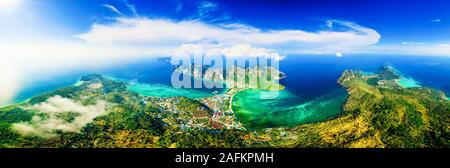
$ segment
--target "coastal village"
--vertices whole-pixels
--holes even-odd
[[[232,108],[232,103],[234,95],[241,91],[251,88],[257,88],[270,90],[283,89],[285,88],[277,83],[279,80],[285,77],[285,74],[272,67],[264,67],[242,68],[234,66],[226,70],[225,69],[226,75],[223,75],[224,69],[222,68],[206,68],[206,71],[204,67],[194,66],[190,67],[184,66],[180,66],[174,70],[198,79],[219,82],[225,85],[226,87],[222,93],[215,91],[213,96],[196,99],[196,100],[209,108],[211,114],[209,116],[193,117],[192,120],[208,118],[208,124],[196,124],[192,121],[187,124],[182,125],[183,128],[202,127],[208,127],[219,130],[222,129],[234,129],[245,130],[245,127],[237,120]],[[176,106],[176,102],[179,98],[169,98],[167,99],[158,99],[161,101],[160,105],[169,109],[174,109],[173,112],[178,113]],[[262,76],[267,77],[270,74],[274,80],[270,83],[265,85],[257,79]],[[256,81],[252,83],[248,81],[253,77]],[[244,79],[238,82],[237,78]]]
[[[220,82],[227,87],[222,92],[214,91],[212,96],[194,99],[190,99],[183,97],[173,97],[169,98],[157,97],[145,97],[143,102],[152,102],[157,103],[161,111],[171,113],[176,115],[176,118],[166,118],[162,120],[169,125],[181,128],[183,130],[187,130],[197,128],[215,130],[230,129],[245,130],[246,128],[238,121],[232,108],[233,95],[248,88],[257,88],[262,85],[251,85],[247,82],[237,82],[221,76],[223,73],[223,68],[207,68],[204,72],[198,67],[179,67],[174,70],[183,73],[181,74],[189,75],[195,78],[209,81]],[[259,76],[261,72],[269,72],[274,74],[276,80],[284,78],[284,74],[272,68],[254,68],[248,69],[233,67],[228,72],[235,72],[240,76],[245,78],[249,76]],[[280,88],[278,84],[277,87],[269,86],[273,88]],[[234,77],[230,77],[231,79],[235,79]]]
[[[425,88],[417,88],[387,87],[381,83],[385,80],[394,81],[399,78],[394,70],[383,66],[377,74],[365,74],[360,71],[345,70],[338,82],[347,89],[349,97],[343,107],[345,112],[335,119],[289,127],[277,127],[254,130],[245,128],[238,120],[232,107],[233,97],[239,92],[249,88],[268,89],[282,89],[282,87],[250,87],[246,85],[236,85],[227,80],[221,81],[228,85],[222,92],[215,91],[211,96],[199,98],[143,96],[128,90],[126,81],[112,80],[96,74],[84,76],[74,85],[34,97],[22,103],[0,109],[3,118],[7,119],[8,123],[4,124],[3,141],[2,145],[6,147],[63,147],[67,148],[78,147],[167,147],[171,148],[184,147],[388,147],[425,145],[429,144],[424,140],[428,136],[438,136],[447,129],[448,123],[449,102],[443,93]],[[388,130],[401,131],[407,129],[421,134],[410,134],[399,136],[394,135]],[[436,138],[433,143],[439,146],[448,146],[448,141]],[[386,120],[397,121],[402,127],[383,124]],[[396,117],[409,117],[406,121]],[[414,109],[409,112],[402,110],[406,108]],[[388,110],[379,108],[389,105]],[[398,101],[397,96],[401,96],[403,101]],[[61,127],[46,127],[56,124]],[[371,101],[372,103],[361,103],[361,101]],[[281,72],[276,76],[285,77]],[[243,72],[250,70],[237,70]],[[390,114],[403,114],[402,116]]]

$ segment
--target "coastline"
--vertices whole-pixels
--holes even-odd
[[[273,87],[267,89],[255,88],[250,87],[242,88],[230,88],[226,86],[226,88],[229,88],[225,94],[228,94],[231,90],[235,89],[237,90],[233,93],[231,93],[229,103],[229,111],[233,113],[234,113],[233,109],[232,108],[232,104],[234,96],[239,93],[246,90],[251,89],[258,89],[270,91],[280,91],[285,90],[285,86],[280,84],[278,84],[276,85],[278,89],[274,89]]]
[[[232,94],[229,101],[229,111],[234,114],[235,114],[235,113],[232,108],[233,99],[236,94],[242,91],[247,90],[252,88],[244,88],[246,89],[241,89],[237,91],[234,93],[232,93]],[[231,90],[233,89],[228,89]]]
[[[404,88],[405,88],[422,87],[418,81],[416,81],[412,78],[406,78],[402,76],[400,79],[395,79],[395,82],[400,86]]]
[[[192,89],[188,89],[182,88],[180,89],[174,88],[170,85],[163,84],[159,83],[144,83],[129,79],[116,77],[112,75],[105,74],[101,74],[106,78],[115,81],[123,82],[127,83],[127,90],[135,92],[143,96],[157,97],[166,98],[182,96],[185,96],[193,99],[197,99],[211,97],[215,95],[214,93]],[[228,89],[226,87],[217,94],[223,94],[227,93]],[[158,93],[169,93],[166,95],[162,95]],[[215,81],[210,81],[213,82]],[[160,91],[163,90],[165,91]]]

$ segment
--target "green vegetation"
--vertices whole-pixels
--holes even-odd
[[[66,113],[59,113],[56,115],[58,119],[59,118],[65,120],[65,121],[70,123],[74,121],[76,117],[78,117],[81,115],[78,113],[73,112],[70,112]]]
[[[15,123],[25,121],[29,121],[33,117],[34,113],[30,111],[28,111],[22,108],[15,106],[11,106],[9,107],[1,108],[0,111],[0,122],[9,123]]]
[[[391,66],[386,64],[382,66],[379,70],[378,76],[383,79],[386,80],[390,80],[399,79],[401,76],[395,72],[395,69]]]
[[[212,114],[212,112],[210,108],[195,100],[190,99],[185,97],[181,97],[177,99],[176,105],[177,109],[181,112],[188,112],[193,117],[198,118],[202,118],[206,117],[207,118],[211,116]]]
[[[126,84],[106,79],[98,75],[90,75],[83,77],[81,85],[62,88],[33,98],[26,102],[0,109],[0,147],[48,147],[81,148],[109,148],[113,147],[154,148],[194,147],[198,148],[209,147],[225,147],[229,148],[244,147],[396,147],[420,148],[450,147],[449,139],[450,103],[441,92],[426,88],[404,88],[397,86],[392,81],[398,78],[394,69],[383,67],[378,74],[368,76],[359,71],[345,71],[337,81],[348,90],[349,96],[343,108],[345,112],[336,118],[322,122],[309,124],[288,128],[273,128],[258,130],[232,129],[214,127],[211,119],[215,113],[206,105],[197,100],[190,99],[185,97],[169,98],[145,97],[126,90]],[[36,111],[33,107],[57,95],[75,101],[87,107],[103,100],[111,104],[107,107],[108,113],[97,116],[90,122],[78,130],[69,131],[57,130],[54,136],[24,135],[13,125],[33,120],[34,116],[43,114]],[[81,115],[74,112],[62,113],[57,117],[67,122],[73,122]],[[390,84],[380,83],[381,79]],[[46,119],[44,115],[36,118]]]
[[[350,95],[344,107],[345,113],[339,118],[321,123],[313,124],[301,127],[308,131],[312,131],[316,138],[312,142],[316,146],[323,147],[327,146],[336,147],[449,147],[449,131],[450,103],[440,98],[440,92],[425,88],[418,88],[404,89],[397,87],[390,88],[382,87],[377,87],[370,85],[361,73],[357,71],[345,71],[339,81],[348,91]],[[384,72],[379,75],[392,74],[394,72]],[[306,141],[311,143],[311,138]]]

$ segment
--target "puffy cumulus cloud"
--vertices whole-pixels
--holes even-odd
[[[285,57],[273,50],[262,48],[253,47],[252,45],[248,44],[238,44],[230,46],[225,46],[217,44],[195,44],[189,43],[191,44],[183,44],[176,50],[174,55],[179,56],[224,56],[230,58],[234,58],[257,57],[261,57],[272,58],[276,60],[280,60]]]
[[[207,55],[222,55],[228,57],[264,57],[273,58],[277,60],[281,60],[283,57],[278,53],[272,50],[271,50],[264,48],[257,48],[253,47],[249,44],[239,44],[230,47],[218,48],[214,48],[208,51]]]
[[[377,31],[354,23],[333,20],[328,22],[344,27],[346,31],[334,31],[330,30],[313,32],[289,29],[283,30],[264,30],[244,24],[232,24],[212,25],[197,20],[175,21],[162,19],[140,18],[117,18],[113,24],[94,24],[88,32],[75,36],[92,44],[109,44],[132,45],[138,44],[157,47],[162,45],[169,46],[178,46],[187,43],[194,43],[208,41],[225,45],[250,44],[255,46],[280,50],[286,53],[294,53],[303,50],[308,50],[312,49],[319,50],[331,50],[333,54],[337,50],[349,49],[376,44],[381,36]]]
[[[55,135],[55,131],[70,132],[77,132],[81,130],[86,124],[93,121],[97,117],[108,113],[107,109],[109,105],[106,101],[99,101],[94,105],[89,105],[85,106],[70,99],[59,97],[61,96],[55,96],[50,98],[45,102],[30,107],[30,109],[38,111],[39,115],[35,115],[30,122],[24,122],[13,124],[13,128],[23,135],[34,135],[48,137]]]

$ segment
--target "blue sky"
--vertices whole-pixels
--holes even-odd
[[[386,0],[366,1],[357,0],[335,1],[318,0],[314,1],[269,1],[247,0],[216,0],[203,1],[181,0],[93,0],[67,0],[63,2],[58,0],[17,0],[23,2],[14,14],[17,20],[27,20],[26,15],[35,15],[39,18],[33,18],[34,21],[38,20],[45,23],[45,26],[39,25],[33,28],[40,33],[44,32],[59,33],[63,35],[81,33],[88,30],[94,22],[107,22],[109,17],[119,16],[104,6],[107,4],[113,6],[125,15],[130,17],[134,15],[126,4],[132,4],[140,16],[155,18],[164,18],[176,20],[197,19],[213,24],[224,23],[241,23],[264,29],[300,29],[308,31],[316,31],[324,29],[323,23],[331,19],[350,21],[374,29],[382,35],[379,44],[393,44],[405,42],[431,43],[447,42],[450,37],[450,1],[442,0],[427,1],[423,0],[406,0],[390,1]],[[3,34],[8,30],[1,29]],[[30,29],[24,32],[33,33]],[[41,26],[43,30],[39,30]]]

